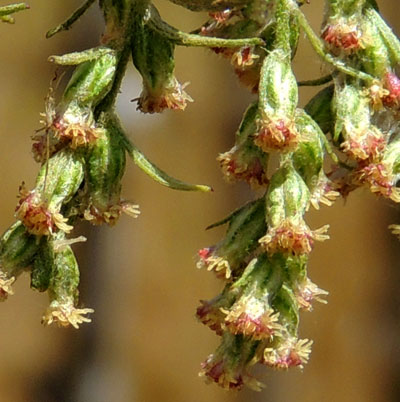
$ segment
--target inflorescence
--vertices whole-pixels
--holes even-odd
[[[98,47],[81,52],[49,57],[50,61],[60,66],[75,66],[72,76],[58,100],[53,83],[50,87],[41,129],[33,137],[33,154],[40,167],[35,186],[31,191],[21,186],[15,214],[17,220],[1,238],[0,300],[4,300],[13,293],[11,284],[24,271],[31,272],[31,288],[49,294],[50,304],[43,317],[43,323],[78,327],[93,310],[78,307],[79,268],[71,246],[84,238],[71,236],[74,226],[82,220],[95,224],[114,225],[122,213],[135,217],[139,214],[138,206],[121,198],[121,182],[128,154],[143,171],[162,184],[178,190],[210,191],[208,186],[188,184],[172,178],[149,161],[126,136],[113,106],[128,62],[131,58],[143,81],[143,90],[137,99],[137,109],[145,113],[159,113],[166,109],[183,110],[192,100],[174,74],[174,50],[176,45],[207,47],[230,62],[238,78],[254,95],[254,100],[245,111],[232,148],[216,158],[228,182],[245,181],[254,189],[263,189],[263,196],[249,202],[215,225],[228,224],[225,237],[217,244],[200,250],[197,265],[215,273],[224,284],[222,292],[211,300],[203,300],[197,310],[197,318],[221,337],[221,345],[202,363],[201,376],[227,389],[240,389],[245,385],[259,390],[262,384],[250,374],[250,367],[258,363],[277,369],[303,368],[309,358],[312,340],[298,338],[299,311],[311,311],[314,301],[325,303],[326,293],[307,277],[308,258],[316,242],[328,240],[329,225],[311,229],[303,218],[310,207],[330,206],[338,197],[346,197],[358,187],[366,187],[376,194],[400,203],[400,191],[396,185],[400,175],[399,111],[400,107],[400,43],[380,15],[375,0],[326,0],[325,13],[320,35],[313,31],[301,9],[302,0],[171,0],[193,11],[208,11],[209,19],[193,33],[185,33],[165,23],[150,0],[100,0],[99,5],[104,14],[105,30]],[[327,76],[311,81],[297,82],[291,66],[302,31],[327,69]],[[298,106],[298,90],[303,85],[324,86],[303,109]],[[87,0],[67,21],[47,33],[48,37],[69,28],[95,1]],[[0,18],[7,20],[10,13],[28,7],[15,5],[0,9]],[[400,235],[400,225],[390,225],[394,234]],[[278,162],[278,168],[272,168],[271,159]]]

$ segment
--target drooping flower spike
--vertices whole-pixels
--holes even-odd
[[[31,288],[49,294],[50,302],[42,323],[76,327],[90,320],[91,308],[80,307],[78,297],[79,269],[71,245],[85,238],[71,236],[77,222],[87,221],[93,224],[115,224],[123,212],[134,217],[139,215],[138,205],[123,199],[121,185],[127,154],[146,174],[164,186],[185,191],[211,191],[210,186],[190,184],[171,177],[152,163],[127,137],[115,111],[115,102],[130,57],[142,79],[142,92],[134,95],[139,110],[145,113],[159,113],[165,110],[184,110],[192,100],[176,77],[174,51],[177,46],[206,47],[229,61],[239,80],[256,97],[246,109],[230,150],[219,155],[217,159],[228,182],[243,181],[258,190],[257,196],[212,227],[227,224],[226,236],[214,246],[202,248],[198,253],[198,267],[213,271],[223,283],[222,293],[209,300],[202,300],[196,314],[198,319],[221,337],[220,347],[202,363],[200,375],[226,389],[261,388],[261,383],[249,372],[256,363],[275,369],[303,368],[310,358],[312,340],[299,338],[300,311],[312,311],[314,301],[325,303],[326,293],[308,278],[308,257],[317,242],[327,240],[328,224],[313,230],[307,225],[305,215],[310,207],[330,206],[339,196],[345,197],[361,186],[375,194],[400,203],[400,154],[400,42],[382,18],[375,0],[326,0],[321,32],[314,32],[301,8],[308,2],[291,0],[171,0],[192,11],[208,11],[209,19],[192,33],[185,33],[165,22],[151,1],[100,0],[99,5],[104,15],[105,29],[97,47],[60,56],[51,56],[48,60],[60,66],[73,66],[72,76],[60,95],[51,87],[46,100],[43,128],[33,136],[33,154],[40,167],[35,186],[29,192],[22,185],[15,214],[17,220],[0,238],[0,301],[13,294],[12,284],[23,271],[31,272]],[[327,75],[310,81],[298,81],[292,67],[301,30],[324,65]],[[68,29],[96,1],[88,0],[64,22],[47,33],[47,37]],[[302,110],[298,104],[299,86],[324,86]],[[10,14],[28,8],[24,3],[0,7],[0,20],[12,23]],[[390,225],[393,234],[400,235],[399,225]]]

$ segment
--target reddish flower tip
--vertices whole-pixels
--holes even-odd
[[[278,119],[267,123],[263,121],[259,121],[260,128],[255,137],[254,143],[262,149],[263,151],[268,152],[272,150],[287,151],[291,151],[297,146],[299,139],[299,134],[294,126],[293,122],[289,122],[282,119]]]
[[[362,48],[361,33],[356,26],[349,26],[345,24],[338,24],[332,25],[328,25],[322,33],[321,38],[326,42],[333,47],[347,51],[353,51]]]

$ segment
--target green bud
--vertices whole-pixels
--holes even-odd
[[[324,150],[323,133],[318,125],[308,114],[299,109],[296,118],[296,128],[301,133],[304,140],[300,142],[296,150],[292,156],[293,165],[306,184],[311,194],[310,201],[315,208],[319,209],[319,202],[329,206],[339,196],[338,192],[334,191],[333,184],[326,176],[323,170],[324,154]]]
[[[226,328],[233,333],[252,337],[252,339],[270,339],[275,336],[279,336],[282,328],[278,321],[279,314],[273,309],[271,303],[277,293],[281,287],[283,278],[280,261],[277,263],[276,259],[271,259],[265,254],[261,254],[250,262],[239,279],[232,286],[232,290],[241,290],[233,305],[223,310],[226,314],[225,321]]]
[[[283,166],[272,176],[266,197],[267,215],[268,226],[276,227],[284,220],[291,217],[302,217],[308,206],[310,198],[310,193],[305,183],[299,174],[290,166]]]
[[[334,141],[341,140],[341,148],[351,157],[357,160],[365,160],[378,157],[382,151],[385,145],[385,138],[378,128],[371,124],[371,117],[372,113],[370,105],[370,99],[363,90],[353,85],[346,85],[342,87],[336,86],[333,102],[333,107],[336,113],[336,118],[334,134]]]
[[[213,381],[223,388],[240,390],[245,385],[254,390],[260,390],[263,385],[250,375],[248,369],[257,362],[257,350],[261,341],[255,341],[244,336],[231,334],[227,332],[221,337],[221,343],[214,354],[211,354],[202,364],[202,368],[200,372],[200,376],[204,376],[209,381]]]
[[[382,160],[382,164],[383,164],[388,168],[391,173],[397,177],[396,183],[400,176],[400,140],[398,139],[388,144],[383,154]]]
[[[114,124],[112,119],[105,116],[101,116],[100,123],[103,127],[102,133],[95,143],[90,149],[86,157],[86,168],[85,195],[88,207],[84,212],[84,218],[94,224],[108,223],[109,225],[115,224],[121,213],[123,211],[136,217],[138,213],[137,207],[128,203],[121,202],[121,182],[125,169],[126,161],[125,148],[123,144],[118,125]]]
[[[166,38],[158,32],[146,25],[143,17],[139,15],[135,18],[134,25],[134,33],[132,47],[132,53],[133,63],[142,76],[143,82],[143,90],[138,101],[138,107],[142,112],[149,113],[160,112],[167,108],[184,110],[186,106],[186,102],[192,100],[184,91],[184,85],[179,84],[174,75],[175,64],[174,57],[174,45],[172,41]]]
[[[273,116],[284,116],[293,117],[298,101],[298,91],[296,79],[291,68],[290,60],[288,60],[287,56],[283,51],[276,49],[267,56],[264,62],[261,73],[260,90],[260,99],[259,103],[260,113],[270,118]]]
[[[219,275],[228,279],[232,276],[237,276],[246,264],[246,262],[258,246],[258,239],[264,234],[266,229],[265,218],[265,210],[264,199],[261,198],[246,205],[230,217],[229,224],[225,238],[220,243],[213,247],[204,248],[199,251],[199,261],[197,265],[200,268],[204,266],[209,270],[214,269]]]
[[[268,155],[255,145],[253,140],[253,136],[257,129],[258,103],[253,103],[246,111],[236,135],[235,144],[233,148],[229,151],[219,155],[218,160],[225,176],[228,181],[243,180],[255,187],[264,185],[268,183],[267,173]]]
[[[68,110],[71,104],[82,109],[87,108],[93,110],[96,105],[104,98],[111,88],[115,77],[116,69],[118,60],[116,54],[110,52],[102,55],[96,59],[82,63],[75,70],[64,92],[60,105],[61,110]]]
[[[23,270],[30,266],[38,249],[37,239],[28,233],[24,225],[20,221],[16,221],[2,236],[0,242],[0,259],[1,271],[5,272],[9,277],[18,275]]]
[[[83,180],[84,176],[83,162],[81,156],[69,149],[64,149],[54,154],[42,167],[37,178],[35,190],[28,192],[24,189],[21,189],[20,201],[16,211],[16,215],[24,224],[30,233],[38,235],[47,235],[53,232],[57,228],[67,232],[73,228],[66,223],[67,219],[62,216],[60,212],[62,205],[68,203],[77,192]]]
[[[362,63],[362,67],[364,71],[378,78],[382,78],[390,69],[391,63],[391,59],[388,48],[382,35],[372,15],[367,13],[365,17],[362,20],[363,41],[364,45],[363,49],[360,50],[359,56]]]
[[[0,301],[6,300],[8,296],[14,294],[11,285],[19,275],[31,265],[37,251],[38,245],[35,237],[29,234],[23,224],[19,220],[2,235],[0,242]]]
[[[298,100],[298,90],[296,80],[291,68],[290,58],[281,49],[276,49],[265,58],[261,73],[259,92],[259,110],[260,116],[258,133],[255,138],[255,143],[266,152],[270,150],[291,150],[297,145],[299,138],[294,125],[294,116]]]
[[[80,323],[92,321],[84,316],[95,311],[89,308],[79,309],[75,307],[78,297],[79,273],[78,265],[71,247],[67,245],[62,251],[53,253],[53,260],[46,260],[46,263],[52,264],[51,271],[51,276],[48,285],[48,292],[50,300],[50,305],[43,317],[42,322],[48,325],[55,322],[60,326],[67,326],[71,325],[78,329]],[[51,256],[51,251],[48,256]]]
[[[266,204],[268,232],[258,241],[269,255],[280,253],[287,255],[297,255],[310,254],[315,240],[323,241],[329,238],[325,233],[328,229],[327,225],[312,232],[304,221],[303,215],[307,208],[310,201],[310,193],[305,183],[299,174],[289,165],[284,165],[272,176],[269,188],[266,197]]]

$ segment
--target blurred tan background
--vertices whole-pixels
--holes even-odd
[[[155,162],[172,175],[188,181],[211,184],[216,191],[212,194],[181,193],[158,186],[129,162],[125,179],[124,196],[140,204],[142,213],[136,221],[123,217],[115,228],[79,228],[88,238],[87,243],[76,247],[82,272],[81,303],[96,309],[92,324],[83,325],[80,330],[43,327],[39,321],[47,303],[47,296],[29,290],[29,275],[18,279],[15,295],[0,307],[0,402],[355,402],[391,402],[400,400],[400,348],[399,243],[386,231],[387,224],[400,221],[397,209],[387,202],[373,197],[365,190],[351,195],[345,205],[341,201],[308,217],[312,228],[330,222],[331,241],[317,245],[311,259],[310,276],[322,288],[330,291],[329,304],[316,306],[314,312],[302,314],[301,336],[314,339],[312,358],[304,371],[272,372],[261,366],[258,372],[267,385],[263,392],[229,393],[196,377],[199,365],[218,343],[217,337],[193,317],[198,300],[212,298],[222,286],[212,274],[194,268],[197,249],[216,243],[223,234],[223,228],[208,232],[203,229],[254,195],[243,185],[229,186],[223,181],[215,157],[232,146],[234,133],[251,96],[237,82],[227,63],[204,49],[177,49],[177,75],[180,82],[191,81],[188,91],[195,100],[184,113],[167,112],[160,116],[145,116],[138,113],[130,100],[140,94],[140,79],[132,67],[127,74],[118,103],[119,112],[132,139]],[[30,155],[30,136],[39,125],[39,115],[54,69],[46,60],[49,55],[81,50],[95,45],[102,30],[101,16],[95,6],[71,31],[44,40],[45,32],[64,19],[80,4],[81,0],[32,1],[30,11],[18,14],[16,26],[1,24],[0,107],[0,144],[1,232],[12,223],[18,185],[24,180],[32,186],[38,168]],[[165,20],[189,31],[199,25],[206,16],[191,13],[159,0],[158,4]],[[307,45],[302,44],[296,63],[296,74],[300,80],[321,74],[320,64]],[[398,23],[396,0],[381,0],[383,15],[393,24]],[[315,1],[305,7],[309,15],[315,14],[314,27],[318,30],[323,1]],[[303,104],[311,94],[302,91]]]

